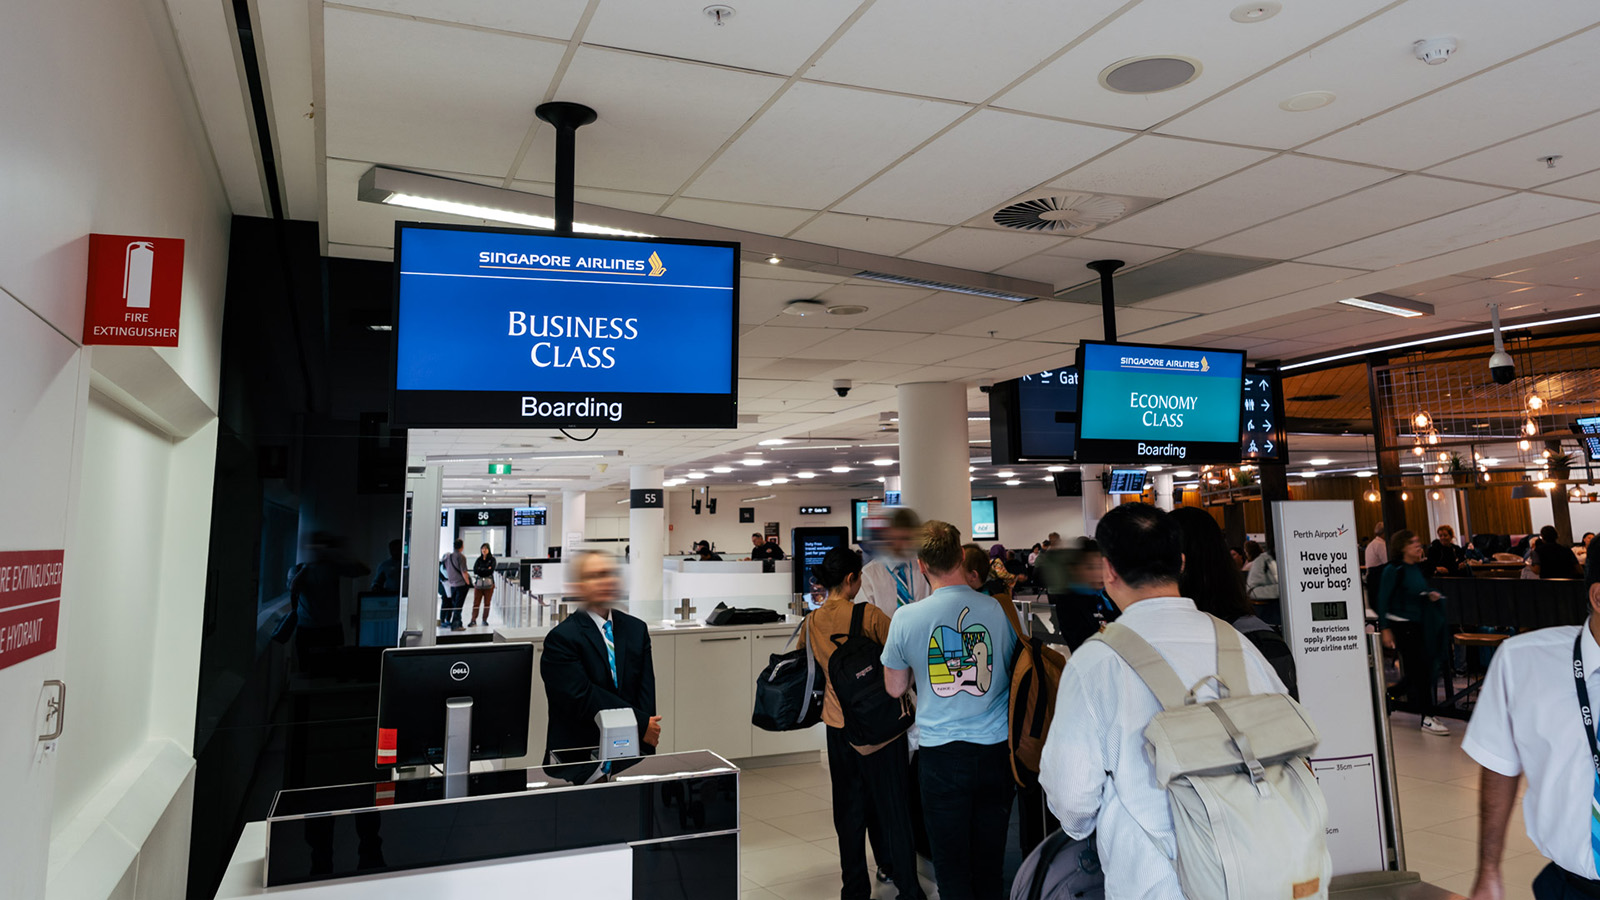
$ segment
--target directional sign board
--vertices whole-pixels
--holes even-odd
[[[1240,454],[1242,461],[1258,461],[1287,462],[1286,423],[1283,408],[1281,374],[1275,370],[1247,367],[1244,372],[1240,421],[1241,431]]]

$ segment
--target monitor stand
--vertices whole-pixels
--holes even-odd
[[[446,708],[444,759],[445,795],[448,800],[467,796],[471,753],[472,697],[456,697],[447,699]]]

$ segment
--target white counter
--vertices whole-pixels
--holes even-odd
[[[662,718],[661,752],[707,748],[732,761],[761,765],[761,758],[820,751],[825,743],[821,724],[803,731],[776,733],[755,728],[751,723],[755,680],[772,655],[786,652],[796,621],[788,620],[781,624],[711,627],[696,622],[678,626],[649,622],[656,678],[657,712]],[[539,669],[545,638],[552,626],[525,628],[498,628],[494,635],[495,642],[524,641],[535,644],[534,681],[530,705],[529,757],[506,761],[507,767],[539,764],[549,711]]]
[[[792,561],[775,561],[773,573],[763,573],[761,561],[707,561],[670,559],[663,561],[663,607],[659,614],[651,615],[653,611],[641,608],[639,613],[642,618],[657,619],[671,615],[686,596],[698,608],[701,618],[720,601],[729,606],[765,608],[787,613],[792,595]]]

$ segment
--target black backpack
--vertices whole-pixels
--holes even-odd
[[[825,681],[815,664],[807,634],[802,646],[783,654],[771,654],[769,664],[758,676],[755,685],[752,724],[764,730],[778,732],[806,729],[820,721],[825,691]],[[803,617],[790,640],[794,639],[809,620]]]
[[[866,747],[884,743],[906,732],[914,722],[914,715],[906,698],[891,697],[884,687],[884,671],[881,659],[883,646],[863,633],[863,622],[866,604],[858,602],[853,609],[849,634],[830,636],[836,647],[829,660],[828,677],[840,705],[844,720],[846,738],[853,746]]]

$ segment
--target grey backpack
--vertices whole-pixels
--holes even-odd
[[[1144,732],[1157,784],[1167,791],[1174,827],[1177,875],[1187,900],[1301,900],[1327,897],[1331,866],[1324,836],[1328,818],[1325,799],[1305,757],[1321,740],[1301,705],[1283,693],[1249,694],[1241,638],[1233,626],[1213,617],[1218,650],[1218,672],[1187,689],[1159,652],[1130,628],[1114,623],[1094,639],[1103,641],[1137,672],[1162,705]],[[1196,692],[1214,678],[1220,698],[1197,703]]]

